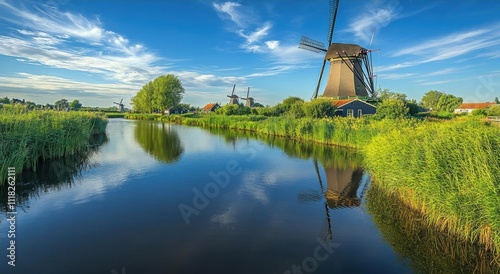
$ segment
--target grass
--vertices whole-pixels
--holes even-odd
[[[1,165],[0,174],[0,182],[6,181],[8,167],[15,167],[18,174],[24,169],[29,168],[36,169],[38,160],[43,159],[55,158],[74,154],[88,147],[91,136],[104,133],[106,128],[107,122],[106,118],[97,113],[73,112],[36,111],[25,113],[21,109],[4,106],[0,111],[0,161]]]
[[[400,259],[408,264],[414,273],[500,273],[500,264],[495,264],[492,253],[477,245],[440,232],[427,224],[426,217],[420,213],[407,207],[398,196],[390,195],[380,186],[380,182],[374,182],[366,194],[366,207],[378,229],[386,242],[390,244]]]
[[[126,114],[127,115],[126,113],[114,112],[106,112],[105,115],[108,118],[125,118]]]
[[[400,198],[406,205],[422,213],[425,217],[426,224],[439,230],[456,236],[464,240],[481,244],[488,250],[500,251],[500,129],[477,120],[452,121],[437,123],[422,123],[413,129],[403,128],[377,136],[364,149],[366,166],[379,183],[381,189]]]
[[[260,115],[225,116],[223,115],[200,115],[194,116],[172,115],[170,116],[159,116],[154,119],[180,124],[213,128],[234,129],[244,131],[250,131],[265,135],[283,137],[291,139],[318,143],[321,144],[334,145],[355,148],[363,147],[368,144],[373,137],[379,134],[393,130],[402,127],[415,127],[420,121],[415,119],[385,120],[346,118],[339,117],[326,119],[303,118],[297,119],[289,117],[268,117]]]

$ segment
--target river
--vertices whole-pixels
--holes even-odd
[[[299,143],[284,139],[257,138],[251,134],[166,124],[154,122],[111,119],[107,131],[107,137],[97,141],[100,145],[80,155],[41,163],[36,172],[30,171],[17,177],[16,198],[18,202],[15,235],[15,268],[7,264],[9,224],[7,220],[4,195],[0,225],[0,244],[4,257],[0,266],[0,273],[74,274],[103,273],[121,274],[150,273],[411,273],[428,268],[414,263],[416,257],[400,251],[399,245],[405,245],[407,235],[396,244],[392,238],[403,225],[395,220],[396,228],[390,226],[392,216],[384,216],[376,202],[367,210],[367,194],[371,176],[362,170],[361,156],[350,150]],[[425,250],[418,250],[425,257]]]

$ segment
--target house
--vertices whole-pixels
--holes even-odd
[[[493,105],[496,105],[496,102],[484,102],[480,103],[463,103],[457,108],[454,111],[455,114],[472,113],[473,110],[478,109],[483,109]]]
[[[189,111],[188,109],[180,105],[169,108],[163,112],[167,115],[176,114],[181,114],[188,113]]]
[[[333,100],[333,104],[336,109],[335,116],[350,117],[354,117],[358,118],[367,115],[372,115],[376,113],[376,106],[359,99],[346,99],[344,100]]]
[[[201,112],[206,113],[213,112],[221,106],[217,103],[210,103],[206,105],[201,111]]]

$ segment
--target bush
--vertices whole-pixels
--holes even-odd
[[[305,117],[304,106],[305,104],[299,100],[291,105],[289,111],[288,109],[287,115],[293,118],[301,118]]]
[[[385,118],[394,119],[403,118],[408,116],[410,112],[409,108],[404,101],[398,99],[388,98],[390,99],[383,100],[378,106],[376,114],[376,117],[381,118]]]
[[[225,115],[227,116],[234,115],[246,115],[251,113],[251,109],[245,106],[242,106],[234,104],[228,104],[221,107],[216,110],[217,115],[218,114]]]
[[[498,104],[496,105],[490,106],[486,111],[487,115],[490,116],[500,116],[500,105]]]
[[[487,113],[486,109],[476,109],[472,111],[472,115],[475,116],[481,116],[483,117],[487,116]]]
[[[331,100],[327,99],[328,100],[321,99],[317,99],[307,103],[304,103],[303,107],[305,116],[309,118],[320,118],[333,117],[333,116],[335,112],[335,108],[333,105]]]

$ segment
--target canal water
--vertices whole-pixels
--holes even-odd
[[[15,232],[15,268],[7,264],[9,224],[6,213],[6,194],[1,201],[0,232],[1,261],[0,273],[74,274],[103,273],[123,274],[156,273],[397,273],[428,272],[435,260],[423,260],[428,250],[415,247],[417,254],[405,247],[407,242],[419,246],[413,235],[421,236],[421,231],[409,231],[404,220],[397,219],[385,209],[392,208],[378,192],[370,195],[370,177],[362,168],[360,154],[344,149],[299,143],[284,139],[258,138],[250,134],[165,124],[157,122],[111,119],[105,136],[96,139],[94,147],[79,155],[41,163],[37,171],[26,172],[17,177],[16,198],[18,202]],[[434,270],[474,269],[476,263],[473,259],[464,266],[456,263],[456,259],[441,264]]]

